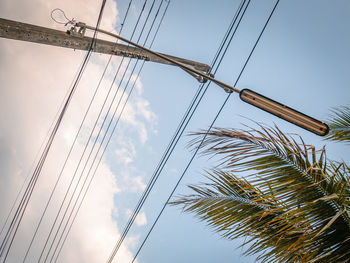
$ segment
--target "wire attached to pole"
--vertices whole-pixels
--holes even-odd
[[[63,10],[59,8],[56,8],[52,10],[50,15],[52,20],[59,24],[62,24],[66,26],[70,24],[73,25],[75,25],[77,23],[75,19],[74,18],[70,19],[68,18]],[[61,13],[66,21],[67,22],[62,22],[57,20],[54,16],[54,13],[58,13],[57,12]]]

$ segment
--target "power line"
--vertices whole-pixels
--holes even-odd
[[[31,179],[24,194],[15,214],[14,218],[13,218],[9,228],[3,241],[1,245],[2,250],[1,255],[3,254],[4,250],[9,239],[16,225],[15,233],[14,233],[9,247],[8,247],[6,255],[4,261],[5,262],[8,253],[10,249],[12,243],[17,231],[19,225],[21,221],[32,193],[37,180],[40,173],[43,165],[45,161],[55,135],[57,131],[62,119],[77,85],[80,79],[80,77],[85,68],[87,62],[90,56],[91,51],[89,54],[87,54],[84,60],[83,65],[79,73],[79,75],[69,95],[60,115],[53,130],[41,157]]]
[[[139,71],[132,87],[124,104],[120,114],[117,121],[114,125],[113,129],[100,157],[98,162],[89,182],[82,199],[79,205],[71,223],[63,241],[56,258],[55,263],[56,263],[59,255],[63,247],[67,237],[73,224],[82,204],[83,200],[84,200],[88,190],[94,177],[95,176],[100,163],[108,145],[114,132],[116,128],[122,113],[123,112],[131,94],[135,86],[135,84],[140,74],[145,63],[145,61],[143,61],[143,63],[139,70]],[[155,33],[151,44],[150,45],[151,48],[161,25],[169,5],[170,1],[167,1],[167,5],[164,12],[157,29]]]
[[[249,0],[247,5],[245,7],[243,13],[242,11],[244,6],[246,2],[246,0],[242,0],[238,8],[226,33],[214,57],[212,64],[212,68],[216,67],[214,71],[214,75],[218,69],[230,43],[232,40],[232,36],[229,41],[227,45],[226,44],[227,40],[231,33],[233,28],[236,23],[238,18],[240,17],[240,19],[235,28],[235,29],[232,34],[233,37],[234,36],[243,16],[250,2],[250,0]],[[160,213],[156,219],[156,220],[152,226],[146,237],[143,241],[140,247],[136,253],[134,257],[132,262],[134,262],[137,256],[141,250],[147,239],[153,229],[161,214],[165,207],[164,205]],[[198,99],[197,105],[196,103],[195,109],[197,108],[200,102],[204,95],[204,93],[203,92],[199,101]],[[190,116],[190,117],[187,121],[186,125],[182,131],[182,133],[185,129],[190,119],[194,113],[194,111],[193,110]],[[211,83],[209,82],[207,85],[205,90],[207,90]],[[226,46],[225,50],[221,56],[220,55],[222,51],[225,46]],[[219,58],[219,62],[215,67],[215,63],[216,63]]]
[[[0,236],[1,236],[10,218],[12,213],[16,206],[16,204],[21,195],[22,192],[30,176],[34,171],[31,171],[34,169],[35,165],[39,160],[36,160],[39,158],[40,154],[43,150],[45,143],[48,139],[59,115],[67,98],[77,76],[78,76],[79,70],[81,68],[82,64],[81,64],[78,69],[72,82],[67,90],[67,91],[62,101],[58,111],[56,113],[54,119],[51,124],[47,132],[45,137],[40,146],[30,167],[29,171],[22,184],[8,213],[2,227],[0,231]]]
[[[104,137],[103,135],[102,141],[98,149],[92,162],[89,170],[82,185],[69,216],[66,222],[63,230],[60,237],[53,254],[54,255],[58,248],[61,240],[68,225],[75,208],[82,192],[84,187],[91,172],[94,164],[97,158],[99,152],[104,142],[109,129],[110,129],[113,119],[114,119],[127,87],[130,82],[133,73],[137,65],[138,60],[137,60],[126,84],[123,92],[121,98],[120,98],[106,130]],[[118,123],[124,109],[125,105],[127,101],[126,101],[123,106],[122,110],[119,114],[118,120],[117,120],[111,133],[110,134],[109,138],[105,147],[106,148],[113,133]],[[160,7],[161,7],[163,1],[162,1],[158,8],[157,12],[147,35],[145,42],[146,43],[151,32],[153,28],[154,23],[158,15]],[[141,31],[142,32],[143,32],[147,21],[152,10],[154,5],[155,1],[153,1],[152,5],[143,27]],[[90,182],[91,182],[94,175],[96,171],[96,168],[95,171],[91,177]],[[86,187],[85,193],[86,193],[90,185],[90,183],[89,183],[87,189]],[[137,41],[139,41],[142,35],[142,33],[141,34]],[[100,161],[104,153],[104,150],[101,156],[100,157]],[[83,201],[85,194],[84,194],[83,198],[80,203]],[[66,236],[67,236],[70,228],[69,228],[67,233]],[[75,217],[74,215],[73,219],[72,224],[73,222]],[[80,206],[79,204],[78,209],[78,211]],[[54,257],[53,255],[51,261]],[[124,74],[123,77],[124,79]],[[129,95],[130,97],[130,92]]]
[[[33,183],[39,175],[38,173],[40,173],[42,165],[42,156],[41,156],[31,178],[21,199],[20,203],[17,208],[17,209],[5,236],[0,247],[0,251],[1,251],[0,257],[1,257],[13,231],[15,226],[18,222],[19,225],[20,214],[25,212],[21,210],[27,206],[24,206],[26,201],[28,202],[27,198],[28,198],[31,188],[33,188]],[[70,95],[72,90],[70,88],[68,94],[66,97],[65,103],[63,106],[61,105],[62,110],[60,111],[60,115],[57,120],[58,121],[54,122],[55,126],[49,137],[43,152],[47,151],[47,145],[50,140],[52,140],[52,134],[57,128],[57,123],[61,121],[60,120],[64,107],[68,107],[67,106],[66,104],[69,96]],[[80,75],[85,68],[84,63],[86,62],[85,59],[82,63],[81,67],[77,74],[77,78],[74,82],[73,87],[78,83],[80,79]],[[82,71],[82,67],[84,67],[83,69]]]
[[[171,141],[168,146],[156,168],[149,182],[133,212],[129,219],[128,223],[125,227],[121,236],[114,248],[108,262],[111,263],[132,225],[141,208],[153,187],[155,183],[163,169],[178,141],[186,127],[193,114],[204,95],[208,87],[208,85],[204,91],[203,90],[204,85],[202,84],[199,88],[192,101],[173,136]],[[241,4],[238,9],[241,10],[242,6]],[[215,59],[213,63],[217,62]]]
[[[160,212],[151,227],[142,243],[134,257],[132,262],[134,262],[137,256],[143,247],[146,241],[153,230],[155,226],[163,212],[166,206],[172,197],[177,188],[192,162],[198,151],[202,145],[206,137],[206,135],[204,135],[204,136],[200,143],[193,154],[183,172],[172,191],[169,196],[167,200],[164,204]],[[279,2],[279,0],[277,0],[267,20],[256,41],[250,53],[235,82],[234,86],[236,86],[251,57],[265,30]],[[232,93],[231,93],[227,95],[227,96],[209,127],[206,133],[208,133],[211,129],[226,104]],[[232,40],[232,36],[230,40],[231,41]]]
[[[88,139],[83,152],[74,173],[64,197],[59,210],[57,214],[46,241],[39,258],[39,262],[42,257],[56,223],[63,207],[63,205],[67,197],[76,175],[81,162],[89,144],[90,140],[97,125],[99,119],[101,115],[106,102],[120,69],[122,64],[124,60],[124,56],[119,65],[119,66],[108,92],[108,93],[102,106],[93,128]],[[110,111],[114,101],[117,95],[122,81],[125,75],[127,69],[125,69],[124,73],[117,90],[114,94],[112,101],[109,106],[106,114],[104,118],[103,122],[93,143],[93,145],[90,151],[83,169],[85,170],[86,165],[92,153],[98,139],[102,131],[103,126],[107,119],[109,111]],[[47,254],[44,261],[46,261],[49,255],[56,238],[62,225],[64,219],[67,213],[72,200],[81,180],[83,173],[83,171],[78,179],[78,181],[74,189],[71,197],[69,200],[68,205],[60,222],[52,241]],[[143,7],[136,23],[136,25],[133,31],[132,36],[135,34],[137,26],[139,22],[145,8],[147,0],[145,0]]]
[[[68,211],[67,208],[64,216],[66,215],[67,210]],[[62,221],[63,222],[62,219],[59,227],[61,226]],[[77,188],[73,191],[75,192]],[[56,236],[55,234],[54,240],[56,237]],[[72,198],[74,194],[75,193],[73,193]],[[58,233],[56,230],[56,234]],[[84,168],[85,170],[86,165]],[[81,178],[80,176],[79,181]],[[84,187],[84,186],[85,185],[81,186]],[[52,242],[51,246],[53,244]],[[88,159],[90,156],[89,154],[89,156]],[[143,32],[143,29],[142,30]],[[124,79],[124,76],[123,77]],[[108,129],[109,129],[109,128],[108,127]],[[78,196],[78,198],[79,198],[79,197]],[[71,200],[72,200],[72,199],[71,198]],[[71,201],[70,200],[70,202],[71,202]],[[74,209],[74,208],[73,207],[73,209]],[[69,220],[69,219],[68,218],[68,220]],[[53,240],[53,242],[54,242],[54,241]]]
[[[36,168],[25,192],[18,208],[8,230],[4,239],[1,245],[1,256],[5,250],[6,245],[11,238],[11,240],[6,251],[6,253],[3,262],[6,262],[7,258],[22,219],[31,196],[36,184],[37,180],[39,176],[56,134],[65,113],[78,84],[82,74],[90,57],[90,56],[97,32],[97,29],[99,26],[106,0],[103,0],[100,11],[98,19],[91,44],[87,53],[83,61],[83,65],[76,80],[64,106],[59,117],[51,134],[43,152]],[[12,238],[9,237],[12,233]]]
[[[65,160],[58,177],[57,178],[54,186],[51,192],[48,200],[43,211],[38,224],[33,235],[24,257],[23,262],[25,262],[32,245],[43,219],[44,215],[45,215],[52,198],[55,191],[60,180],[64,170],[73,150],[74,145],[75,145],[81,130],[94,100],[99,89],[103,78],[111,61],[112,55],[108,57],[110,58],[109,59],[99,80],[98,84],[90,101],[82,121],[81,122],[77,133],[76,134],[72,144]],[[132,1],[133,0],[130,0],[129,4],[124,17],[121,28],[119,32],[120,33],[122,32],[123,28],[123,26],[128,15]]]

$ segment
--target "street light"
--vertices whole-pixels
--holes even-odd
[[[329,130],[328,125],[322,122],[304,114],[289,107],[273,100],[251,90],[247,89],[242,89],[239,94],[241,100],[252,105],[270,113],[276,116],[294,124],[298,126],[314,133],[318,135],[323,136],[327,134]]]
[[[100,53],[118,55],[166,64],[174,65],[182,69],[198,80],[199,82],[203,83],[209,80],[215,83],[229,93],[235,92],[240,94],[241,100],[305,129],[318,135],[323,136],[328,133],[329,127],[324,123],[253,91],[246,89],[240,90],[235,87],[222,82],[214,78],[210,71],[210,66],[197,62],[156,52],[135,43],[116,34],[89,26],[84,23],[72,21],[69,21],[65,24],[73,24],[72,28],[66,32],[56,30],[9,20],[0,18],[0,37],[56,46],[75,49],[88,50],[92,47],[92,51]],[[133,46],[133,47],[98,39],[94,39],[85,36],[86,29],[96,30],[102,33],[116,38]]]
[[[221,87],[227,92],[234,92],[238,93],[241,100],[283,119],[320,136],[325,136],[329,131],[328,125],[278,102],[253,91],[248,89],[240,90],[232,86],[215,79],[213,75],[206,74],[191,67],[177,61],[166,55],[153,51],[135,43],[118,35],[101,29],[97,29],[100,32],[109,35],[159,57],[181,68],[193,76],[202,83],[208,80],[212,81]],[[97,30],[95,28],[79,22],[75,26],[86,29]]]

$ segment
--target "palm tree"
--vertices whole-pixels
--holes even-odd
[[[245,254],[257,254],[257,259],[265,262],[350,262],[350,175],[350,169],[345,163],[327,160],[325,147],[317,152],[314,146],[306,144],[300,136],[284,134],[278,127],[267,127],[259,124],[259,129],[240,130],[216,128],[209,132],[199,132],[190,145],[202,147],[203,153],[220,156],[222,161],[219,167],[207,173],[209,183],[189,186],[194,193],[187,196],[181,196],[170,204],[181,205],[185,212],[194,212],[201,220],[205,221],[225,238],[232,239],[246,236]],[[343,107],[336,110],[329,124],[331,129],[327,139],[335,141],[350,143],[350,107]]]

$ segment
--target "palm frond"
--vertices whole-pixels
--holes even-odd
[[[328,122],[330,129],[329,133],[326,138],[328,140],[350,143],[350,107],[348,106],[342,106],[337,108],[333,109],[332,113],[333,113],[329,121]]]
[[[327,161],[324,149],[316,151],[314,147],[306,144],[300,137],[286,135],[276,127],[272,128],[260,125],[260,130],[250,128],[248,131],[216,128],[208,133],[195,133],[196,137],[190,145],[202,148],[202,153],[221,156],[221,164],[220,169],[208,174],[211,184],[190,187],[196,194],[183,197],[171,204],[182,205],[185,211],[193,212],[225,237],[231,239],[243,236],[249,236],[250,246],[246,253],[261,253],[261,259],[270,262],[303,262],[319,258],[318,262],[325,262],[330,260],[343,261],[350,258],[350,242],[343,242],[350,238],[349,198],[349,169],[346,165]],[[245,179],[240,179],[233,174],[240,174],[245,175]],[[206,137],[202,143],[202,136]]]

